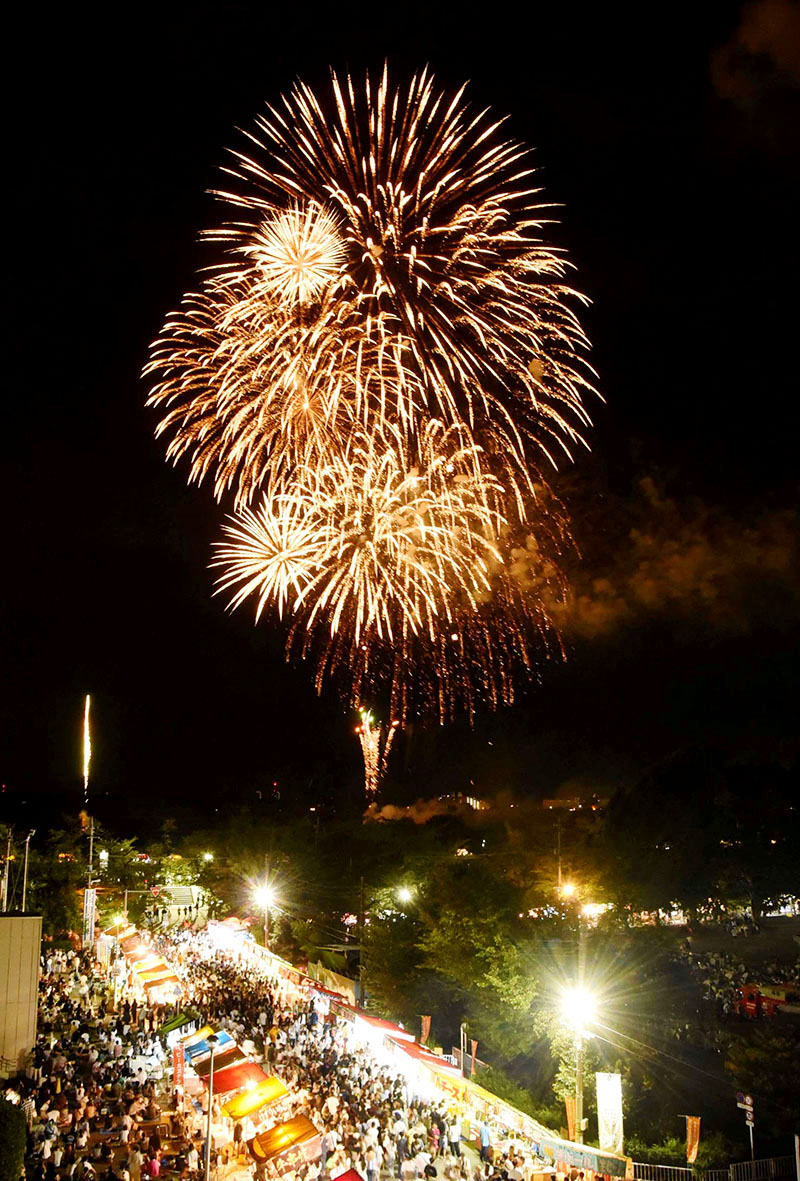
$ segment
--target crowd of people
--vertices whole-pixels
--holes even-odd
[[[228,1030],[245,1053],[283,1081],[290,1092],[269,1114],[268,1123],[305,1114],[319,1130],[318,1151],[293,1164],[291,1181],[334,1181],[352,1168],[365,1181],[444,1177],[449,1181],[528,1181],[540,1164],[519,1146],[500,1152],[485,1121],[473,1149],[462,1140],[463,1123],[457,1110],[410,1095],[404,1077],[378,1065],[364,1047],[349,1045],[344,1021],[320,1013],[305,993],[272,974],[259,963],[214,951],[205,936],[185,931],[169,941],[162,938],[160,949],[179,965],[185,997],[209,1024]],[[18,1095],[28,1128],[25,1181],[149,1181],[164,1174],[186,1181],[202,1176],[206,1152],[208,1090],[189,1097],[173,1086],[165,1047],[157,1032],[169,1013],[124,990],[116,1000],[110,982],[89,953],[53,952],[42,962],[39,1031],[26,1070],[7,1084],[7,1092]],[[258,1126],[245,1118],[221,1135],[212,1133],[223,1125],[219,1096],[213,1097],[210,1166],[217,1178],[247,1167],[263,1181],[280,1174],[281,1166],[255,1164],[245,1148]]]
[[[474,1152],[464,1144],[462,1117],[455,1107],[427,1102],[409,1092],[405,1077],[377,1064],[366,1047],[349,1044],[346,1023],[329,1015],[321,1017],[314,1003],[296,988],[248,960],[243,962],[211,949],[201,938],[193,938],[179,954],[182,961],[182,972],[203,1020],[229,1032],[244,1050],[263,1060],[265,1071],[276,1074],[289,1087],[290,1095],[281,1103],[281,1118],[304,1115],[316,1125],[321,1135],[321,1158],[297,1170],[298,1181],[324,1176],[333,1180],[353,1168],[366,1181],[392,1177],[403,1179],[444,1176],[450,1179],[497,1177],[498,1181],[529,1181],[534,1170],[544,1166],[518,1147],[499,1154],[488,1123],[482,1122]],[[233,1146],[254,1129],[240,1124],[234,1131]]]
[[[163,1109],[158,1096],[165,1052],[155,1031],[161,1016],[157,1009],[127,996],[113,1008],[111,988],[89,953],[55,951],[43,959],[40,983],[38,1035],[24,1072],[7,1083],[5,1093],[18,1096],[27,1124],[28,1139],[25,1177],[31,1181],[96,1181],[100,1178],[140,1181],[141,1177],[159,1176],[151,1164],[160,1160],[163,1146],[159,1127]]]

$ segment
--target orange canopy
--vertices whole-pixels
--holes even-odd
[[[265,1076],[262,1081],[251,1087],[247,1087],[234,1096],[223,1105],[223,1110],[232,1120],[238,1120],[250,1115],[264,1107],[278,1101],[288,1094],[288,1089],[280,1080],[273,1076]],[[232,1066],[232,1070],[239,1069]]]
[[[133,964],[133,970],[139,974],[142,975],[154,970],[165,970],[168,966],[163,957],[156,955],[151,955]]]
[[[140,978],[144,983],[148,983],[152,981],[168,975],[175,975],[174,970],[167,965],[162,963],[139,973]]]
[[[306,1116],[298,1115],[283,1123],[274,1126],[259,1134],[247,1143],[253,1157],[259,1161],[268,1161],[286,1155],[298,1160],[311,1160],[319,1156],[320,1147],[318,1130]]]

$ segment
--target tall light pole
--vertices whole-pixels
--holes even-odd
[[[35,835],[36,830],[30,830],[25,841],[25,851],[22,896],[22,911],[24,914],[26,907],[26,900],[28,873],[29,846],[31,838]]]
[[[565,1022],[574,1031],[576,1050],[576,1083],[575,1106],[576,1141],[583,1144],[583,1057],[584,1039],[587,1033],[586,1026],[594,1021],[596,1012],[595,998],[583,986],[565,990],[562,999],[562,1011]]]
[[[205,1176],[205,1181],[210,1181],[212,1119],[214,1088],[214,1057],[219,1038],[213,1033],[208,1036],[207,1040],[210,1050],[210,1065],[206,1143]]]
[[[270,885],[265,883],[254,890],[253,895],[254,900],[259,907],[263,908],[264,914],[264,943],[267,950],[269,945],[269,914],[270,906],[275,903],[276,895],[274,888]]]
[[[9,827],[7,833],[7,842],[2,884],[2,912],[8,911],[9,879],[9,870],[11,855],[13,828]]]

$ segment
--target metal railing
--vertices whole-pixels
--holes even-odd
[[[693,1177],[701,1181],[791,1181],[795,1176],[795,1165],[793,1156],[784,1156],[732,1164],[727,1168],[720,1168],[704,1170],[689,1167],[633,1162],[634,1181],[690,1181]]]
[[[730,1181],[776,1181],[783,1178],[792,1178],[795,1174],[795,1165],[793,1156],[784,1156],[732,1164],[729,1171]]]
[[[674,1166],[633,1162],[634,1181],[689,1181],[693,1175],[693,1170],[689,1167]]]

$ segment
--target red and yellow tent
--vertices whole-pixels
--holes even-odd
[[[258,1161],[275,1163],[279,1173],[288,1171],[302,1162],[315,1160],[320,1156],[321,1142],[320,1134],[315,1126],[306,1116],[298,1115],[259,1134],[247,1143],[252,1156]]]
[[[223,1110],[232,1120],[239,1120],[251,1115],[265,1107],[279,1101],[288,1094],[288,1089],[280,1080],[273,1076],[264,1076],[262,1080],[251,1087],[247,1086],[223,1105]],[[233,1066],[233,1070],[240,1069]]]

